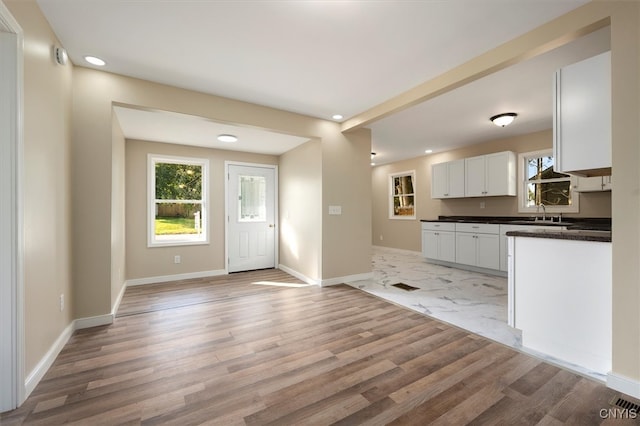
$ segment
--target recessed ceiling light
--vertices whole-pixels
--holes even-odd
[[[433,151],[432,149],[428,149],[424,151],[426,152],[424,153],[429,154],[433,152]]]
[[[91,56],[85,56],[84,59],[89,63],[96,66],[102,66],[106,65],[106,62],[103,60],[97,57]]]
[[[343,119],[343,115],[339,114],[335,114],[331,117],[336,120],[340,120]]]
[[[222,142],[229,143],[237,142],[239,140],[238,139],[235,135],[227,134],[222,134],[218,135],[217,139]]]
[[[372,165],[370,166],[374,166],[377,164],[374,162],[369,163]]]
[[[107,63],[101,59],[94,56],[86,56],[85,55],[84,60],[88,62],[92,65],[99,66],[97,67],[102,67],[106,65]]]

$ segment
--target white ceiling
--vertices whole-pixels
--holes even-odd
[[[583,0],[499,0],[349,1],[257,0],[235,1],[38,0],[39,5],[75,65],[86,66],[83,55],[99,56],[108,62],[104,70],[326,119],[338,112],[347,119],[360,113],[587,2]],[[551,74],[555,68],[608,49],[608,31],[602,31],[573,46],[515,66],[370,125],[373,132],[373,150],[379,153],[377,161],[384,163],[425,154],[424,149],[441,150],[551,127]],[[126,136],[132,138],[200,144],[221,132],[239,133],[242,129],[221,125],[177,114],[155,117],[155,112],[119,109],[117,113]],[[229,149],[246,150],[273,148],[266,153],[279,154],[304,141],[271,133],[251,148],[239,142]],[[489,124],[488,117],[508,110],[520,114],[515,124],[502,130]],[[148,123],[150,119],[167,127],[159,134],[160,125]]]

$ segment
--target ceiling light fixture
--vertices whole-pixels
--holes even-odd
[[[433,150],[432,149],[428,149],[424,151],[426,152],[424,153],[428,154],[433,153]]]
[[[491,120],[495,125],[500,127],[504,127],[512,123],[517,116],[517,113],[513,113],[511,112],[509,113],[504,113],[496,115],[490,118],[490,122]]]
[[[343,119],[343,115],[339,114],[335,114],[331,117],[335,120],[339,120]]]
[[[375,152],[371,152],[371,159],[373,159],[376,155],[376,153]]]
[[[84,56],[85,61],[86,61],[91,64],[97,66],[102,66],[106,65],[106,62],[103,60],[97,57],[91,56]]]
[[[238,139],[235,135],[227,134],[221,134],[219,135],[218,135],[217,139],[222,142],[229,143],[237,142],[239,140]]]
[[[54,50],[54,55],[56,62],[60,65],[66,65],[68,61],[68,55],[65,49],[61,47],[55,47]]]

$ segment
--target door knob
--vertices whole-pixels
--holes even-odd
[[[275,227],[275,225],[273,224],[269,224],[270,229],[271,228]]]

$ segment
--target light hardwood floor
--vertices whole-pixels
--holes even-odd
[[[156,425],[161,424],[279,425],[488,424],[542,424],[547,425],[636,424],[638,420],[603,420],[599,412],[612,408],[608,403],[617,393],[596,382],[548,364],[507,347],[382,300],[346,285],[323,288],[306,286],[287,287],[301,282],[277,269],[203,279],[128,288],[114,325],[77,331],[22,408],[0,415],[0,424]]]

